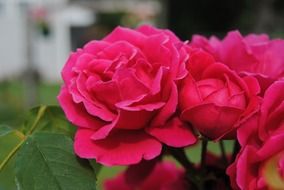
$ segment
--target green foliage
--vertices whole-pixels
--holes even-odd
[[[99,166],[94,169],[87,160],[79,159],[73,152],[73,144],[72,139],[76,128],[66,120],[64,114],[60,108],[55,106],[41,106],[31,110],[27,115],[26,119],[22,127],[17,127],[18,130],[5,125],[0,126],[0,190],[10,190],[19,189],[24,190],[45,189],[43,190],[56,189],[82,189],[91,190],[96,189],[96,171]]]
[[[21,189],[33,190],[37,189],[52,190],[95,190],[96,183],[95,180],[96,178],[91,168],[88,164],[88,162],[79,162],[73,152],[72,145],[73,143],[71,139],[61,134],[47,133],[37,133],[30,137],[29,137],[19,152],[16,161],[16,173]]]
[[[73,137],[76,128],[66,120],[65,116],[62,110],[57,106],[40,106],[42,107],[38,107],[31,109],[27,116],[27,118],[22,128],[23,133],[26,135],[33,132],[33,130],[42,131],[44,131],[56,133],[61,133],[71,137]]]
[[[15,177],[15,174],[13,168],[15,154],[24,141],[25,140],[25,136],[21,133],[20,132],[9,127],[1,124],[0,129],[0,148],[1,146],[0,153],[0,190],[4,189],[2,190],[16,189],[16,185],[14,175]]]
[[[96,162],[96,160],[89,160],[89,163],[93,169],[96,173],[98,175],[101,169],[102,169],[102,165]]]

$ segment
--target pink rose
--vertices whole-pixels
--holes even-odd
[[[173,117],[178,101],[177,82],[186,76],[185,62],[188,58],[182,47],[183,43],[170,31],[157,29],[150,26],[142,26],[135,30],[119,27],[101,41],[91,41],[82,48],[71,54],[62,71],[64,84],[58,97],[59,102],[69,120],[78,127],[75,139],[74,147],[76,154],[83,158],[95,159],[100,163],[106,165],[121,165],[138,163],[143,158],[147,160],[153,159],[161,153],[162,143],[175,147],[181,147],[194,144],[196,140],[189,128],[182,123],[178,118]]]
[[[124,172],[112,179],[107,180],[104,185],[106,190],[131,190],[135,189],[144,190],[184,190],[188,189],[186,185],[185,176],[185,172],[182,168],[177,168],[173,163],[167,162],[159,162],[155,164],[152,169],[147,171],[147,175],[140,175],[145,173],[145,164],[143,162],[137,165],[131,166]],[[132,176],[129,176],[131,172]],[[132,171],[129,173],[130,169]]]
[[[268,36],[264,34],[259,35],[253,34],[248,35],[244,37],[237,31],[230,31],[227,35],[222,41],[217,38],[213,36],[208,39],[202,36],[198,35],[194,35],[192,39],[191,45],[196,47],[200,47],[213,54],[217,61],[220,61],[227,65],[232,69],[243,75],[250,76],[254,76],[258,79],[263,93],[266,88],[276,80],[284,77],[284,55],[283,51],[284,47],[284,40],[278,39],[270,40]]]
[[[241,132],[237,135],[240,136],[250,135],[250,140],[243,146],[234,163],[228,168],[227,172],[231,179],[231,183],[234,189],[250,189],[254,190],[273,189],[284,189],[284,92],[284,81],[280,81],[272,84],[265,93],[258,122],[256,122],[251,127],[258,130],[249,130],[254,132],[253,135],[250,133]]]
[[[245,77],[240,77],[233,71],[223,64],[215,61],[211,55],[200,49],[188,47],[187,49],[190,57],[186,66],[189,72],[188,76],[182,81],[179,97],[179,103],[181,111],[181,118],[186,121],[190,122],[200,133],[209,138],[215,140],[222,139],[220,138],[230,139],[235,137],[235,133],[237,128],[255,112],[259,109],[259,98],[256,96],[259,91],[259,86],[257,80],[254,78],[249,76]]]

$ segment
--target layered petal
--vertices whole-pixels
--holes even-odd
[[[65,86],[63,86],[58,97],[58,100],[68,120],[72,122],[73,124],[78,126],[87,128],[96,129],[102,125],[103,125],[103,122],[98,119],[98,118],[90,116],[87,112],[82,104],[77,104],[72,101],[72,98],[67,89]]]
[[[93,130],[79,128],[76,133],[74,147],[76,154],[83,158],[94,159],[98,162],[107,166],[118,165],[124,165],[135,164],[139,162],[143,159],[148,160],[153,159],[161,153],[162,144],[155,139],[142,131],[135,131],[121,130],[113,131],[107,138],[100,140],[92,140]]]
[[[166,123],[164,126],[152,127],[147,128],[146,131],[151,135],[157,138],[159,141],[164,143],[169,146],[176,147],[182,147],[194,144],[197,142],[197,139],[190,128],[192,126],[189,126],[181,121],[179,118],[175,117]]]

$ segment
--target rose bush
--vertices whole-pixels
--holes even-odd
[[[236,129],[246,120],[254,114],[259,108],[260,99],[256,96],[259,92],[259,85],[256,79],[250,76],[240,77],[233,71],[229,69],[226,65],[216,61],[213,56],[199,48],[193,48],[188,46],[187,51],[189,55],[189,59],[186,64],[186,67],[189,73],[185,79],[183,79],[179,93],[179,106],[181,110],[181,118],[186,121],[190,122],[201,134],[211,139],[216,140],[223,138],[230,139],[235,138]]]
[[[106,165],[136,164],[143,159],[150,160],[161,154],[162,143],[175,147],[181,147],[196,143],[196,139],[189,128],[182,123],[178,117],[174,117],[178,100],[177,84],[188,74],[184,64],[188,58],[182,43],[174,34],[167,30],[161,30],[148,26],[143,26],[134,30],[118,27],[110,34],[100,41],[91,41],[82,48],[71,54],[62,71],[62,76],[64,84],[58,97],[59,102],[69,120],[78,127],[75,138],[74,146],[76,154],[83,158],[95,159],[100,163]]]
[[[284,77],[284,56],[283,52],[284,46],[284,40],[280,39],[270,40],[266,34],[251,34],[243,37],[238,31],[230,31],[227,35],[223,40],[220,40],[214,36],[213,36],[208,39],[202,36],[198,35],[194,35],[190,44],[196,47],[200,47],[213,54],[216,60],[228,65],[232,69],[243,75],[249,76],[253,76],[257,78],[262,88],[262,92],[264,92],[266,88],[276,80]]]
[[[227,172],[231,179],[232,186],[236,189],[260,189],[258,190],[267,189],[284,189],[284,92],[284,81],[279,81],[272,84],[267,90],[264,96],[263,103],[261,107],[261,111],[258,118],[258,122],[250,122],[251,127],[256,130],[248,130],[254,133],[248,133],[245,131],[240,132],[239,136],[244,136],[248,135],[250,139],[243,146],[235,162],[228,168]]]
[[[124,172],[120,174],[112,179],[105,180],[104,186],[106,190],[131,190],[139,188],[139,190],[184,190],[188,189],[186,184],[185,175],[185,171],[181,168],[177,168],[172,162],[165,162],[160,162],[156,163],[151,169],[147,175],[141,175],[141,173],[145,173],[145,163],[140,163],[137,168],[137,165],[131,166]],[[129,177],[128,171],[134,168],[135,166],[135,177],[133,180],[133,176]]]

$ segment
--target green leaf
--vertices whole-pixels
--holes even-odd
[[[1,125],[0,128],[0,143],[1,147],[0,152],[0,171],[8,160],[18,149],[24,141],[25,140],[25,136],[21,133],[20,132],[9,127],[4,125]]]
[[[15,163],[15,159],[16,155],[13,155],[4,167],[1,169],[0,174],[0,190],[16,190],[17,188],[15,173],[15,169],[14,165]]]
[[[8,126],[0,125],[0,177],[0,190],[11,190],[16,189],[15,177],[14,168],[14,160],[15,154],[18,150],[25,140],[25,136],[21,133],[20,132],[9,127]]]
[[[91,166],[96,174],[97,176],[100,171],[102,167],[103,166],[95,161],[97,160],[89,160]]]
[[[16,184],[14,168],[15,165],[14,160],[18,151],[25,142],[28,137],[32,136],[35,131],[46,131],[54,133],[59,133],[67,135],[73,137],[76,128],[71,124],[67,121],[64,114],[60,108],[56,106],[41,106],[31,110],[27,115],[25,123],[19,130],[11,128],[7,126],[0,125],[0,190],[12,190],[16,189]]]
[[[91,168],[88,162],[83,162],[74,155],[72,146],[73,143],[71,139],[62,134],[48,133],[41,133],[39,132],[29,137],[17,155],[16,164],[16,174],[21,189],[26,190],[34,190],[38,189],[51,190],[95,190],[96,182],[96,177]]]
[[[28,115],[28,118],[22,128],[21,131],[11,128],[7,126],[0,126],[0,172],[6,163],[7,164],[9,160],[18,150],[24,142],[28,136],[33,134],[34,131],[46,131],[56,133],[60,133],[68,135],[73,137],[76,128],[66,120],[64,114],[60,108],[56,106],[41,106],[31,110]]]
[[[23,133],[27,135],[31,134],[34,130],[39,131],[46,131],[56,133],[60,133],[65,134],[71,137],[73,137],[76,129],[75,125],[74,127],[70,122],[68,122],[63,112],[60,107],[56,106],[42,106],[34,108],[29,112],[29,113],[25,123],[22,129]]]

